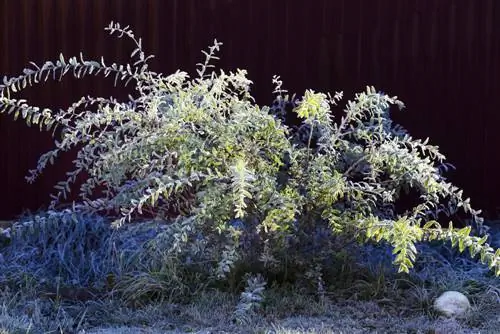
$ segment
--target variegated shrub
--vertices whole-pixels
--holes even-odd
[[[342,97],[341,92],[332,96],[307,90],[302,98],[296,99],[294,111],[302,123],[301,130],[306,129],[304,140],[297,141],[296,133],[268,108],[256,105],[250,93],[251,82],[243,69],[228,73],[211,71],[211,63],[221,44],[216,41],[206,54],[206,61],[198,66],[198,74],[193,80],[182,70],[167,76],[148,70],[148,59],[131,30],[112,22],[106,30],[128,36],[137,45],[131,56],[133,63],[124,65],[85,60],[83,56],[49,62],[39,66],[34,63],[19,76],[4,80],[0,88],[0,110],[47,130],[62,129],[53,150],[43,154],[27,178],[30,183],[62,153],[80,147],[72,171],[67,172],[67,178],[56,185],[50,208],[55,208],[67,195],[79,174],[85,172],[88,176],[80,188],[79,201],[73,205],[74,210],[117,213],[116,227],[146,212],[162,219],[175,212],[166,230],[150,246],[150,252],[158,251],[182,265],[198,266],[217,279],[230,278],[236,269],[243,267],[248,271],[282,271],[294,267],[319,271],[320,260],[331,256],[334,235],[350,235],[362,240],[384,241],[394,246],[394,264],[407,273],[416,258],[416,242],[435,240],[450,241],[461,250],[467,249],[500,275],[500,253],[486,244],[487,236],[471,236],[471,226],[460,229],[442,228],[435,219],[438,213],[452,214],[460,208],[470,213],[478,232],[482,227],[482,220],[459,189],[443,178],[444,156],[428,142],[414,139],[401,127],[392,123],[389,112],[391,104],[403,107],[402,102],[370,87],[348,102],[342,117],[335,118],[330,108],[335,107]],[[27,101],[13,98],[12,94],[51,77],[60,79],[68,73],[80,78],[86,75],[102,75],[136,85],[135,95],[124,101],[108,98],[83,97],[66,110],[57,111],[30,106]],[[394,205],[402,190],[411,188],[420,194],[420,204],[401,214],[397,214]],[[279,78],[275,76],[277,102],[288,100]],[[100,187],[105,188],[101,194],[95,191]]]

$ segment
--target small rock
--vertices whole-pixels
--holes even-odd
[[[435,310],[441,314],[449,318],[463,317],[469,309],[470,305],[469,301],[465,295],[459,292],[455,291],[446,291],[439,297],[435,300],[434,305]]]

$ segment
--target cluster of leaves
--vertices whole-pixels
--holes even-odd
[[[265,280],[261,275],[257,275],[254,277],[248,277],[247,279],[245,291],[241,293],[239,302],[236,307],[234,313],[234,321],[242,323],[246,322],[249,316],[253,315],[254,311],[258,310],[261,307],[264,300],[263,292],[264,292],[266,284]]]
[[[335,118],[331,110],[343,96],[340,92],[333,96],[307,90],[293,111],[309,133],[302,145],[298,144],[291,129],[265,107],[256,106],[250,93],[251,82],[243,69],[228,73],[209,71],[221,44],[216,41],[205,54],[207,60],[197,68],[198,77],[190,79],[187,73],[180,71],[168,76],[149,71],[141,43],[128,28],[112,22],[106,30],[130,37],[137,46],[131,55],[134,64],[120,65],[74,58],[60,60],[24,70],[21,76],[4,80],[0,88],[0,112],[22,116],[28,124],[37,124],[48,131],[62,126],[61,140],[55,140],[55,149],[42,155],[27,179],[31,182],[61,153],[82,146],[66,179],[55,185],[57,193],[52,196],[51,209],[64,199],[80,173],[85,172],[89,175],[80,187],[80,202],[74,205],[74,210],[91,213],[104,211],[122,214],[113,222],[116,228],[147,211],[160,217],[171,207],[184,201],[184,211],[169,223],[168,229],[150,244],[150,249],[159,249],[170,258],[206,269],[214,279],[230,279],[238,267],[244,265],[262,272],[281,271],[291,268],[312,268],[317,271],[319,258],[327,258],[332,251],[332,240],[337,235],[351,235],[362,241],[386,242],[393,247],[394,263],[400,271],[408,272],[416,259],[416,242],[437,240],[450,241],[462,251],[466,248],[500,276],[500,251],[494,251],[486,242],[488,236],[470,236],[471,227],[442,229],[435,219],[440,212],[450,216],[461,208],[471,215],[474,223],[481,229],[482,220],[459,189],[447,181],[441,174],[447,165],[437,147],[413,138],[400,126],[393,124],[389,112],[392,105],[403,107],[402,102],[370,87],[348,102],[341,119]],[[114,75],[116,81],[135,82],[137,95],[125,103],[112,98],[84,97],[65,111],[56,112],[31,106],[24,100],[11,99],[10,94],[50,76],[61,78],[71,72],[77,77],[92,74]],[[420,203],[403,214],[397,214],[393,206],[401,192],[411,188],[420,194]],[[275,76],[277,99],[289,99]],[[312,245],[317,249],[311,257],[305,250]],[[101,196],[95,195],[98,187],[105,188]],[[320,235],[321,242],[314,240],[314,233]]]

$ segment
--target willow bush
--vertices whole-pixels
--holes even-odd
[[[176,265],[200,270],[214,280],[234,279],[235,272],[256,274],[296,270],[296,274],[321,273],[324,260],[334,255],[334,236],[351,236],[362,242],[384,242],[393,246],[394,264],[402,273],[411,270],[417,254],[415,243],[436,240],[449,241],[461,251],[467,249],[500,276],[500,251],[488,246],[486,234],[471,235],[471,225],[458,229],[451,223],[444,229],[436,220],[438,214],[452,215],[461,209],[470,214],[477,232],[483,228],[480,212],[472,208],[468,199],[463,199],[461,190],[447,181],[443,174],[448,165],[436,146],[411,137],[405,129],[393,123],[390,117],[390,106],[404,107],[402,102],[370,87],[347,102],[342,117],[334,117],[332,110],[342,98],[342,93],[327,94],[306,90],[302,97],[290,99],[278,77],[274,77],[276,103],[293,102],[293,111],[302,123],[298,129],[284,123],[281,116],[268,107],[258,107],[250,93],[251,83],[244,70],[214,72],[212,63],[222,43],[216,42],[204,53],[206,60],[198,65],[196,77],[192,79],[182,70],[167,76],[150,71],[141,44],[130,29],[111,22],[107,31],[131,38],[136,47],[131,54],[132,64],[105,64],[104,60],[97,61],[85,60],[83,56],[45,62],[41,67],[33,63],[18,77],[4,78],[0,90],[0,110],[41,129],[58,133],[53,150],[41,155],[36,168],[30,171],[26,181],[32,182],[63,152],[78,148],[73,170],[66,173],[66,178],[56,184],[49,209],[53,210],[66,198],[80,173],[88,175],[79,189],[79,201],[72,204],[75,211],[93,213],[105,211],[115,213],[114,228],[147,213],[168,222],[168,228],[149,244],[150,255],[156,252]],[[135,95],[124,101],[101,97],[83,97],[65,110],[41,109],[11,96],[26,87],[52,78],[61,80],[68,72],[79,78],[89,75],[112,76],[115,82],[135,83]],[[396,213],[395,203],[408,188],[418,192],[420,202],[403,213]],[[259,292],[263,282],[249,279]],[[169,212],[176,212],[175,217],[167,217]]]

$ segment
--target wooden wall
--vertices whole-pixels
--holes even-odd
[[[156,55],[151,67],[157,72],[170,73],[180,68],[194,74],[195,64],[204,58],[201,53],[216,38],[224,43],[218,65],[224,69],[246,68],[254,83],[253,91],[259,105],[270,104],[272,97],[272,74],[280,74],[287,89],[300,94],[307,88],[324,91],[344,90],[347,97],[369,85],[401,98],[407,104],[407,111],[394,116],[416,137],[429,137],[458,169],[450,174],[451,180],[463,188],[476,207],[486,209],[492,214],[497,206],[500,181],[497,171],[500,142],[498,100],[500,83],[500,1],[491,0],[182,0],[0,0],[0,75],[19,75],[30,60],[40,64],[47,60],[56,60],[60,52],[69,57],[83,52],[86,57],[98,59],[102,54],[108,62],[126,63],[133,46],[129,40],[112,38],[104,29],[112,20],[131,27],[138,36],[142,36],[146,51]],[[50,134],[42,133],[4,115],[0,115],[0,219],[8,219],[26,209],[34,210],[48,204],[52,186],[70,170],[72,157],[68,156],[47,171],[37,183],[29,185],[23,180],[28,170],[35,167],[38,156],[52,147]],[[112,79],[90,78],[82,80],[66,79],[62,83],[51,82],[23,91],[20,95],[34,105],[65,109],[82,95],[125,97],[129,91],[112,86]]]

